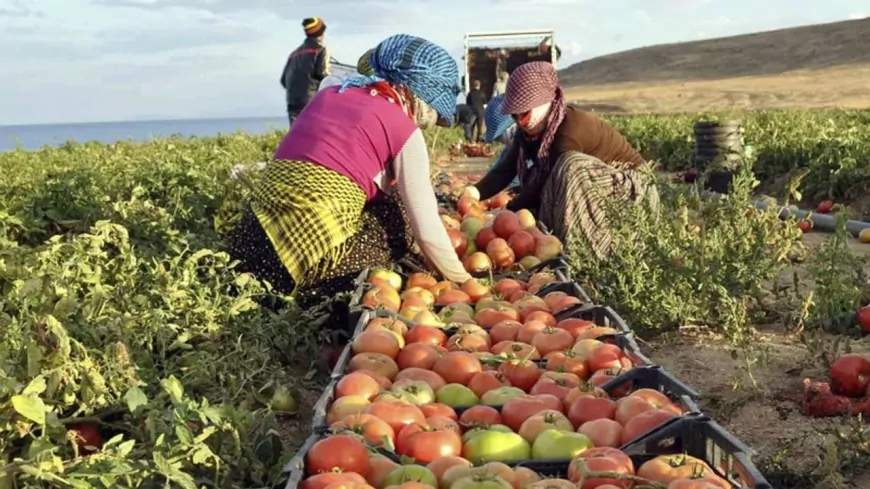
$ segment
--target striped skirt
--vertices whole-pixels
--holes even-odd
[[[652,175],[646,168],[632,170],[628,163],[607,164],[596,158],[579,152],[568,152],[561,156],[543,188],[538,218],[557,236],[565,243],[581,238],[600,257],[606,256],[611,251],[612,235],[606,209],[608,203],[616,200],[638,204],[646,200],[652,209],[658,208],[659,196]]]
[[[280,293],[293,295],[302,307],[315,304],[325,297],[352,290],[355,279],[364,268],[386,266],[408,254],[411,241],[402,206],[397,199],[384,195],[368,202],[362,190],[349,179],[332,171],[310,163],[294,161],[276,161],[268,164],[244,211],[241,221],[230,238],[228,249],[230,255],[241,262],[241,271],[248,272],[269,283]]]

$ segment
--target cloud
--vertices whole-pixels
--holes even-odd
[[[870,14],[864,13],[852,13],[848,15],[848,19],[853,20],[860,20],[868,18],[870,18]]]
[[[7,18],[29,18],[33,17],[38,18],[44,17],[45,14],[41,11],[35,9],[27,4],[26,0],[8,0],[8,6],[4,6],[0,5],[0,19]]]

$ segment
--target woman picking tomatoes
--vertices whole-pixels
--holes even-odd
[[[443,48],[423,39],[407,35],[395,35],[378,44],[367,60],[375,76],[352,75],[339,86],[329,87],[317,93],[284,138],[252,192],[251,199],[228,245],[229,254],[242,262],[243,269],[268,282],[281,293],[294,294],[301,304],[353,288],[353,279],[366,267],[384,267],[408,254],[412,235],[423,253],[446,279],[462,283],[470,278],[455,253],[439,217],[435,196],[429,180],[428,150],[417,121],[417,102],[430,106],[447,124],[452,119],[456,97],[460,90],[457,64]],[[396,192],[407,211],[407,219],[395,197]]]
[[[516,176],[520,179],[521,191],[508,206],[509,210],[529,209],[564,242],[576,236],[585,239],[600,257],[610,252],[611,236],[605,211],[607,200],[619,200],[637,203],[647,200],[651,207],[657,207],[658,197],[649,166],[644,159],[615,128],[591,113],[566,105],[555,69],[550,62],[529,62],[517,68],[509,79],[502,112],[512,116],[519,129],[504,157],[506,164],[495,167],[468,192],[471,196],[486,199],[505,189]]]

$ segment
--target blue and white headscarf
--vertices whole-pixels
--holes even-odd
[[[490,143],[497,139],[501,138],[515,123],[511,115],[503,114],[502,109],[504,102],[504,95],[499,95],[492,98],[485,110],[484,119],[486,127],[485,142]]]
[[[357,74],[351,75],[342,85],[341,92],[348,87],[362,87],[384,80],[405,86],[436,111],[438,115],[452,125],[454,116],[456,98],[461,91],[458,68],[456,63],[446,50],[431,42],[421,38],[405,34],[400,34],[389,37],[376,46],[369,56],[369,64],[375,75],[367,76]]]

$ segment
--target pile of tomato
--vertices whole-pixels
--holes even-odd
[[[364,312],[320,405],[324,407],[315,420],[315,432],[296,457],[289,487],[308,489],[537,489],[541,488],[610,489],[648,485],[670,489],[711,489],[736,487],[705,461],[703,453],[637,454],[636,448],[646,446],[669,426],[698,413],[684,393],[671,391],[666,384],[642,385],[635,381],[638,370],[656,368],[639,352],[630,332],[604,319],[580,288],[558,283],[565,276],[548,270],[489,281],[473,279],[461,285],[441,280],[426,272],[403,273],[379,268],[365,274],[358,305]]]

